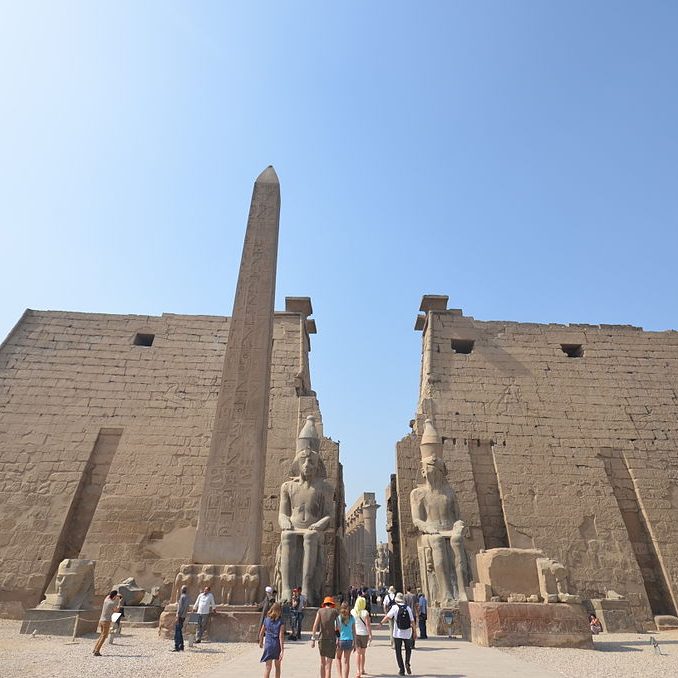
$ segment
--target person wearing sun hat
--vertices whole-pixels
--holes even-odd
[[[395,603],[382,619],[379,623],[383,625],[390,617],[394,622],[393,627],[393,636],[396,658],[399,669],[399,675],[412,674],[410,664],[413,641],[416,637],[416,626],[413,612],[407,604],[405,598],[401,592],[398,592],[395,597]],[[405,647],[405,661],[403,664],[402,649],[403,644]]]
[[[313,647],[319,636],[319,642],[318,642],[320,657],[320,674],[321,678],[331,678],[332,663],[336,655],[336,648],[337,642],[335,630],[336,620],[339,614],[335,607],[334,599],[330,596],[326,596],[323,601],[321,608],[317,612],[313,625],[311,638]]]

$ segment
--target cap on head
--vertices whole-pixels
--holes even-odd
[[[391,585],[388,590],[389,593],[394,594],[396,593],[396,590],[394,586],[392,585]]]
[[[400,592],[396,594],[395,599],[396,604],[404,604],[405,602],[405,600],[403,594]]]
[[[269,594],[273,592],[273,590],[271,586],[266,586],[265,588],[265,592]]]
[[[335,603],[333,598],[330,596],[326,596],[323,601],[322,607],[328,606],[335,607]]]

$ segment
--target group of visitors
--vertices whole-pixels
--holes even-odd
[[[365,673],[366,651],[372,640],[371,608],[373,604],[368,591],[355,589],[355,596],[350,593],[337,609],[334,597],[326,596],[317,613],[312,626],[311,641],[313,647],[318,643],[322,678],[331,678],[332,664],[336,658],[340,678],[349,678],[352,653],[356,654],[356,678],[361,678]],[[291,601],[286,601],[284,606],[276,600],[276,592],[268,585],[263,602],[258,642],[263,651],[261,662],[265,663],[264,677],[268,678],[275,667],[275,678],[280,678],[287,627],[290,631],[290,640],[301,640],[306,599],[300,588],[293,589]],[[417,636],[417,618],[422,639],[426,637],[425,628],[427,604],[424,594],[414,595],[408,587],[405,595],[391,587],[377,600],[382,603],[384,613],[379,623],[389,625],[390,646],[394,647],[400,675],[411,674],[411,655]],[[205,586],[192,606],[197,625],[195,643],[200,643],[205,635],[210,615],[217,607],[210,586]],[[100,621],[100,634],[94,649],[94,656],[101,656],[101,649],[110,631],[113,615],[120,610],[121,598],[116,590],[110,592],[104,601]],[[182,586],[177,602],[173,652],[184,651],[183,627],[190,607],[187,586]]]
[[[372,640],[372,630],[369,597],[357,590],[357,596],[348,595],[337,608],[334,597],[326,596],[314,619],[311,635],[312,648],[318,645],[320,657],[320,678],[331,678],[333,662],[336,660],[340,678],[349,678],[351,667],[351,654],[356,653],[356,678],[366,675],[365,665],[367,648]],[[392,587],[385,594],[382,601],[384,614],[379,623],[389,625],[390,642],[395,651],[399,675],[412,674],[411,655],[417,636],[417,617],[425,639],[427,603],[424,594],[414,595],[408,587],[406,595]],[[276,678],[280,678],[286,632],[282,606],[277,602],[273,602],[264,614],[259,634],[259,643],[264,651],[260,661],[265,663],[264,677],[269,678],[274,666]],[[293,626],[291,638],[301,639],[301,625]],[[302,613],[305,606],[305,600],[296,605],[297,610],[301,604]],[[292,614],[290,618],[296,625],[298,617]],[[292,611],[295,606],[293,592]]]

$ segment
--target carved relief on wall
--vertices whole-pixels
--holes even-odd
[[[205,586],[210,586],[217,605],[257,605],[264,592],[260,590],[260,583],[264,574],[264,568],[259,565],[209,565],[190,564],[182,566],[175,580],[171,600],[172,604],[176,601],[182,586],[187,586],[189,601],[194,601]]]

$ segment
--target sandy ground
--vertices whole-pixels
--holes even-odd
[[[68,678],[112,676],[133,676],[137,678],[148,678],[167,675],[177,678],[193,678],[212,669],[250,648],[252,644],[236,643],[202,643],[181,653],[172,653],[173,641],[159,639],[157,628],[123,628],[122,637],[115,636],[113,646],[107,640],[102,649],[103,657],[94,657],[92,653],[98,633],[76,638],[76,644],[71,644],[71,639],[66,637],[38,635],[34,637],[19,634],[20,621],[0,620],[0,678]]]
[[[122,637],[115,637],[113,646],[107,642],[102,649],[104,656],[97,658],[92,655],[96,634],[80,638],[73,645],[68,638],[53,636],[24,636],[19,634],[20,621],[0,620],[0,678],[99,678],[105,675],[118,675],[145,678],[170,675],[174,678],[195,678],[199,676],[228,676],[231,661],[240,678],[262,675],[258,660],[260,650],[251,644],[235,643],[205,643],[180,653],[172,653],[173,642],[159,639],[155,628],[124,629]],[[472,646],[461,641],[451,641],[447,649],[443,638],[426,645],[421,640],[423,655],[417,650],[413,656],[415,674],[431,676],[463,676],[467,678],[524,675],[606,678],[678,678],[678,631],[653,635],[659,642],[662,655],[655,654],[650,642],[650,634],[602,634],[594,639],[595,651],[585,650],[525,647],[498,650]],[[297,670],[282,672],[312,678],[317,677],[316,651],[300,644],[290,648],[290,659]],[[386,640],[379,637],[372,654],[373,676],[393,676],[393,657]],[[510,672],[501,657],[503,653],[518,663]],[[425,672],[425,663],[440,667]],[[460,658],[469,654],[462,669]],[[523,665],[524,671],[514,669]]]
[[[593,678],[678,678],[678,631],[649,634],[604,634],[594,637],[595,651],[584,650],[529,647],[506,648],[501,650],[530,664],[539,664],[552,672],[559,673],[568,678],[581,678],[585,676]],[[656,654],[650,642],[651,635],[658,641],[662,655]]]

